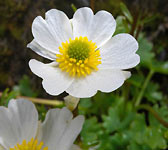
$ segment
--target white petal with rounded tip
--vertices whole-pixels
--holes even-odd
[[[62,42],[64,42],[70,38],[72,38],[73,37],[72,32],[72,28],[70,22],[70,21],[66,15],[61,11],[54,9],[52,9],[47,12],[46,13],[46,17],[45,21],[41,16],[36,17],[33,22],[32,27],[32,32],[36,42],[44,48],[54,53],[58,53],[59,51],[58,47],[61,46]]]
[[[42,125],[41,131],[42,131],[41,141],[45,141],[45,145],[48,146],[49,150],[53,148],[54,146],[57,147],[58,147],[59,142],[67,126],[67,123],[71,120],[72,120],[73,115],[72,114],[67,108],[63,108],[62,110],[60,109],[50,109],[47,113],[45,120]]]
[[[55,148],[59,150],[69,150],[73,143],[76,138],[80,132],[83,124],[84,120],[83,116],[79,116],[74,119],[72,119],[73,116],[71,112],[65,107],[62,109],[53,109],[49,110],[46,116],[46,118],[43,124],[42,125],[42,136],[40,140],[45,142],[44,144],[49,147],[47,148],[50,150],[56,149]]]
[[[76,11],[73,17],[72,23],[73,25],[73,29],[74,37],[85,36],[87,36],[89,40],[91,40],[96,43],[96,44],[99,48],[101,46],[111,38],[114,32],[116,27],[116,23],[112,15],[106,11],[100,11],[98,12],[94,15],[91,9],[86,7],[82,8],[81,8]]]
[[[63,73],[59,67],[58,69],[57,62],[55,66],[54,67],[54,63],[46,64],[43,63],[33,59],[29,61],[29,65],[32,72],[43,79],[42,83],[43,87],[46,91],[48,93],[52,95],[58,95],[65,91],[70,85],[73,81],[73,78],[70,78],[64,71]]]
[[[122,33],[124,34],[119,34],[113,37],[104,45],[100,48],[101,58],[102,58],[101,60],[102,64],[99,65],[100,68],[104,68],[119,69],[126,69],[134,67],[140,62],[140,58],[139,55],[135,54],[138,49],[138,44],[134,37],[128,34],[126,34]]]
[[[0,110],[0,144],[7,149],[14,147],[17,143],[22,143],[24,139],[27,141],[28,141],[36,135],[38,124],[38,114],[36,109],[33,103],[27,100],[19,99],[21,100],[10,100],[8,107],[9,108],[2,107],[1,105]]]
[[[34,40],[28,44],[27,47],[32,49],[34,52],[43,57],[51,60],[56,60],[56,54],[42,47]]]
[[[74,38],[75,37],[83,36],[87,36],[89,26],[91,26],[94,15],[91,9],[86,7],[84,8],[77,9],[77,10],[74,15],[72,19],[73,31]]]
[[[73,37],[73,36],[71,23],[69,19],[64,12],[60,11],[56,9],[52,9],[48,11],[47,10],[45,17],[46,15],[46,21],[51,29],[55,37],[57,37],[60,41],[61,43],[67,41],[65,40],[70,40],[68,39]]]
[[[79,134],[82,129],[82,126],[84,122],[84,116],[80,115],[79,115],[76,117],[70,122],[69,123],[66,130],[65,131],[60,141],[59,145],[59,149],[62,150],[69,150],[72,146],[73,143]]]
[[[101,69],[96,72],[92,72],[92,74],[82,79],[76,79],[66,91],[66,92],[75,97],[83,98],[87,97],[91,97],[96,94],[97,90],[99,90],[103,92],[111,92],[115,90],[121,86],[128,77],[130,77],[130,73],[125,71],[118,70],[112,69]]]

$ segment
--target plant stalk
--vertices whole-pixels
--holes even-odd
[[[90,0],[90,6],[93,12],[94,12],[95,8],[95,0]]]
[[[142,99],[147,86],[154,73],[154,71],[152,70],[150,70],[145,81],[139,94],[136,100],[135,105],[136,106],[138,106],[140,104]]]
[[[160,117],[159,115],[151,106],[147,105],[140,105],[136,108],[139,109],[144,109],[148,111],[161,123],[164,127],[168,128],[168,122],[167,122]]]
[[[16,98],[21,98],[26,99],[33,102],[34,103],[42,104],[56,106],[62,106],[65,104],[61,101],[55,100],[51,100],[45,99],[35,98],[23,96],[19,96]]]

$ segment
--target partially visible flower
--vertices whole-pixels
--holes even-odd
[[[65,104],[68,109],[72,111],[76,108],[80,100],[80,98],[77,98],[70,95],[69,95],[65,97],[64,98]]]
[[[41,124],[38,123],[38,114],[36,109],[33,103],[27,100],[11,100],[7,108],[1,106],[0,109],[0,146],[5,150],[70,150],[74,150],[78,147],[72,144],[80,132],[84,121],[84,116],[77,116],[74,120],[72,114],[67,108],[59,109],[53,109],[49,110],[43,123]]]
[[[29,65],[33,73],[42,78],[43,79],[42,84],[47,93],[53,95],[57,95],[65,91],[71,95],[80,98],[93,96],[99,90],[103,92],[110,92],[115,90],[121,86],[127,78],[131,75],[129,71],[123,71],[135,66],[139,63],[140,59],[136,52],[138,48],[138,43],[130,34],[119,34],[112,37],[116,27],[116,23],[112,15],[106,11],[99,11],[94,15],[90,8],[85,7],[77,10],[71,20],[61,11],[54,9],[49,10],[45,15],[45,19],[39,16],[34,19],[32,26],[32,32],[35,39],[27,46],[38,54],[53,61],[52,63],[44,64],[34,59],[30,60]]]

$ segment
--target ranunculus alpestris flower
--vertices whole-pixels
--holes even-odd
[[[43,79],[42,84],[47,93],[54,95],[58,95],[64,91],[75,97],[91,97],[99,90],[103,92],[110,92],[115,90],[121,86],[126,79],[130,77],[130,72],[124,70],[134,67],[139,63],[140,59],[136,52],[138,48],[138,43],[130,34],[119,34],[112,37],[116,27],[116,23],[112,15],[106,11],[99,11],[94,15],[91,9],[85,7],[77,10],[71,20],[61,11],[54,9],[49,10],[45,15],[45,20],[40,15],[34,19],[32,26],[32,32],[35,39],[27,46],[38,54],[53,61],[52,63],[46,64],[33,59],[29,63],[32,72]]]
[[[0,149],[5,150],[71,150],[75,150],[77,146],[73,145],[74,141],[80,132],[84,121],[84,116],[77,116],[74,120],[72,114],[67,108],[59,109],[50,109],[47,114],[46,118],[41,125],[38,121],[38,114],[36,109],[33,103],[27,100],[11,100],[7,108],[1,106],[0,109]]]

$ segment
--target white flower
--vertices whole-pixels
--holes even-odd
[[[38,125],[38,114],[36,109],[33,103],[27,100],[11,100],[7,108],[1,106],[0,109],[0,147],[5,150],[62,150],[71,150],[76,148],[78,146],[72,145],[77,136],[80,132],[84,121],[84,116],[78,116],[72,120],[73,116],[72,114],[67,108],[59,109],[53,109],[49,110],[43,123]]]
[[[61,11],[54,9],[49,10],[45,15],[45,19],[39,16],[34,19],[32,26],[32,32],[35,39],[27,46],[38,54],[53,61],[53,63],[45,64],[33,59],[29,63],[32,72],[43,79],[42,84],[47,93],[54,95],[58,95],[65,91],[75,97],[91,97],[99,90],[103,92],[110,92],[115,90],[121,86],[126,79],[130,77],[130,72],[122,70],[131,68],[135,66],[139,63],[140,59],[136,52],[138,48],[138,43],[130,34],[119,34],[113,37],[112,36],[116,27],[116,23],[112,15],[105,11],[99,11],[94,15],[91,9],[85,7],[77,10],[71,20]]]

